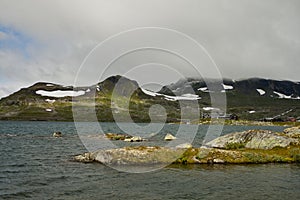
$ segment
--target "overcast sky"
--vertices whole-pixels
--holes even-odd
[[[0,0],[0,98],[17,90],[21,87],[26,87],[38,81],[46,81],[69,85],[73,84],[80,65],[89,52],[98,44],[111,36],[127,30],[142,27],[161,27],[179,31],[193,38],[204,47],[217,65],[222,77],[238,79],[253,77],[259,77],[300,81],[300,0],[294,0],[173,0],[106,0],[84,1],[68,0],[34,1]],[[143,51],[118,60],[100,79],[111,74],[125,74],[143,84],[153,80],[166,84],[188,74],[182,73],[189,70],[189,66],[178,59],[160,52]],[[103,72],[105,66],[95,62],[89,65],[91,71]],[[81,78],[83,84],[90,84],[94,80],[88,76]],[[132,71],[129,65],[140,65],[144,62],[143,67]],[[172,45],[180,47],[182,43],[174,41]],[[147,64],[155,61],[159,64]],[[136,43],[135,39],[128,42]],[[165,60],[169,60],[166,67]],[[147,56],[152,58],[147,60]]]

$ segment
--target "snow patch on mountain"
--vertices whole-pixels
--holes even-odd
[[[100,86],[98,85],[97,84],[96,89],[99,93],[100,89]]]
[[[227,91],[225,90],[230,90],[234,89],[233,86],[229,85],[222,84],[223,90],[220,91],[223,93]],[[213,91],[209,91],[207,87],[202,87],[197,89],[198,91],[207,92],[215,92]]]
[[[215,110],[219,110],[217,111],[221,110],[219,108],[209,107],[203,107],[203,110],[208,111]]]
[[[201,87],[203,88],[199,88],[198,90],[203,91],[203,92],[208,90],[208,88],[206,87]]]
[[[166,95],[158,93],[145,89],[141,88],[144,93],[150,96],[154,96],[152,97],[159,96],[163,96],[166,100],[170,101],[185,100],[197,100],[202,98],[195,94],[189,94],[191,93],[184,94],[180,96],[174,96]]]
[[[52,104],[53,103],[57,100],[46,99],[45,101]]]
[[[85,94],[85,91],[76,91],[70,90],[64,91],[60,90],[52,91],[39,90],[35,92],[37,93],[35,94],[38,94],[42,96],[55,97],[66,97],[68,96],[73,97],[80,96]]]
[[[266,92],[264,90],[260,89],[256,89],[257,91],[260,95],[264,95]]]
[[[184,94],[181,96],[176,96],[162,95],[165,96],[165,99],[170,101],[185,100],[197,100],[202,98],[197,95],[193,94]]]
[[[186,94],[183,94],[182,97],[193,98],[199,99],[199,96],[195,94],[191,94],[190,93]]]
[[[233,86],[229,85],[222,84],[222,85],[225,90],[232,90],[233,88]]]
[[[146,94],[150,96],[155,96],[160,95],[158,93],[148,90],[141,88],[142,91]]]
[[[277,95],[278,95],[278,98],[283,99],[298,99],[299,101],[300,97],[292,97],[292,95],[289,96],[275,91],[272,92]]]

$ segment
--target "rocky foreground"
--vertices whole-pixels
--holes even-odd
[[[252,130],[234,133],[219,137],[199,148],[194,148],[187,145],[182,145],[174,148],[162,147],[146,147],[142,146],[138,147],[128,147],[116,149],[104,150],[100,150],[75,156],[75,161],[86,162],[98,162],[111,165],[137,164],[141,165],[146,164],[175,163],[188,164],[231,163],[235,163],[239,164],[244,163],[287,163],[300,162],[300,127],[286,128],[283,133],[278,133],[265,130]]]

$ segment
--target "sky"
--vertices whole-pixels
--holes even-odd
[[[300,81],[300,1],[296,0],[161,0],[91,0],[87,1],[79,0],[53,0],[49,1],[29,0],[24,1],[10,0],[0,0],[0,98],[8,95],[23,87],[27,87],[39,81],[51,82],[66,85],[91,85],[111,75],[120,74],[136,80],[146,87],[151,84],[162,85],[174,82],[181,78],[191,76],[203,76],[215,65],[220,77],[238,79],[257,77],[284,80]],[[182,57],[170,53],[170,49],[183,50],[182,54],[197,55],[205,60],[208,55],[215,64],[204,64],[199,67],[200,74],[196,73],[190,63],[183,61]],[[133,51],[121,57],[121,50],[125,45],[129,51],[142,44],[146,45],[153,44],[169,48],[169,52],[156,49],[145,49]],[[200,44],[205,51],[199,51],[188,47],[189,42],[185,42],[186,36]],[[141,27],[160,27],[162,31],[157,34],[151,29],[145,29]],[[115,58],[119,54],[118,58],[107,67],[106,60]],[[172,34],[178,32],[177,36]],[[182,37],[177,38],[178,34]]]

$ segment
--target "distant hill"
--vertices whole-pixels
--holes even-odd
[[[101,82],[91,86],[80,87],[64,86],[58,84],[42,82],[37,83],[27,88],[23,88],[16,92],[0,100],[0,120],[36,120],[59,121],[69,121],[73,120],[72,107],[72,103],[77,102],[82,108],[82,121],[89,120],[89,113],[84,114],[84,109],[90,106],[94,106],[98,121],[113,121],[113,114],[121,115],[124,113],[129,112],[132,119],[136,122],[150,122],[149,109],[152,105],[158,104],[163,106],[167,113],[167,122],[174,122],[180,120],[180,102],[198,101],[201,116],[207,116],[212,109],[219,109],[211,107],[210,98],[210,92],[226,92],[227,102],[227,113],[236,114],[240,119],[257,120],[265,118],[281,118],[285,120],[289,117],[296,118],[300,116],[300,84],[296,82],[272,80],[256,78],[236,81],[228,79],[224,79],[222,84],[212,79],[205,80],[201,79],[195,79],[179,80],[178,82],[165,86],[158,92],[154,92],[140,88],[136,81],[119,76],[112,76]],[[118,87],[115,91],[117,102],[111,100],[114,89],[118,82]],[[130,101],[129,108],[124,104],[130,95]],[[159,113],[153,118],[160,121],[161,116]],[[217,87],[209,88],[206,82]],[[226,115],[222,110],[220,116]],[[183,104],[187,109],[189,104]],[[189,110],[190,113],[199,111]]]

